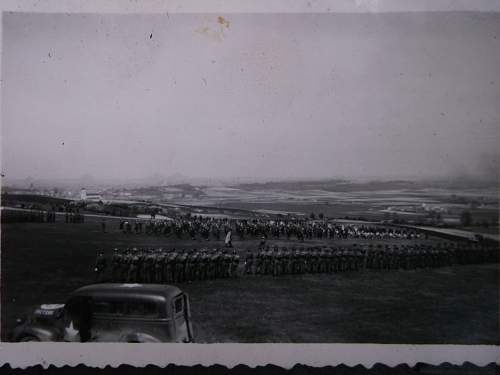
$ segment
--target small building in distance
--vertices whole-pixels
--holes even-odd
[[[98,202],[103,201],[103,200],[102,196],[98,193],[87,193],[86,189],[84,188],[82,188],[80,194],[80,199],[85,202]]]

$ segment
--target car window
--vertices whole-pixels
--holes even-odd
[[[128,317],[155,318],[161,317],[158,305],[154,302],[132,301],[117,301],[95,300],[93,304],[93,312],[98,315],[101,314]]]
[[[146,302],[134,303],[136,302],[132,303],[128,303],[127,306],[127,315],[135,316],[158,317],[159,315],[158,306],[154,303]]]
[[[113,303],[104,301],[94,301],[93,305],[93,309],[92,309],[95,314],[109,314],[114,313],[115,307]]]
[[[183,312],[183,299],[182,297],[179,297],[175,300],[174,304],[174,308],[175,314],[178,314]]]

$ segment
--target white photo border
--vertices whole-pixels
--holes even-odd
[[[59,367],[66,365],[73,366],[81,364],[91,367],[117,366],[124,364],[140,367],[152,364],[162,367],[172,364],[187,366],[199,365],[208,366],[216,364],[232,368],[240,364],[253,367],[271,364],[289,369],[298,364],[318,367],[343,364],[349,366],[362,365],[369,368],[378,363],[393,367],[403,363],[412,366],[418,363],[439,365],[445,362],[457,365],[469,362],[479,366],[485,366],[492,363],[500,364],[500,346],[490,345],[403,345],[381,344],[165,344],[39,343],[0,343],[0,366],[8,364],[13,368],[25,368],[40,364],[46,369],[50,364]],[[229,1],[215,0],[177,0],[173,1],[157,0],[146,1],[100,0],[46,0],[42,2],[35,0],[2,0],[0,7],[1,12],[60,13],[143,14],[188,13],[364,13],[464,11],[485,12],[500,12],[500,0],[457,1],[453,0],[298,0],[294,1],[280,0],[261,0],[257,1],[233,0]],[[0,41],[3,33],[0,27]]]

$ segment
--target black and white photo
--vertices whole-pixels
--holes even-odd
[[[439,12],[277,13],[169,13],[143,14],[3,12],[2,24],[1,229],[1,340],[5,342],[188,343],[406,344],[499,345],[499,275],[500,13],[443,11]]]

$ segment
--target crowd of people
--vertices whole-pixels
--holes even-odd
[[[119,227],[122,232],[128,234],[143,234],[173,236],[180,238],[188,238],[195,239],[200,237],[206,240],[214,239],[219,240],[230,231],[240,239],[262,237],[276,239],[297,239],[302,241],[306,239],[382,239],[406,239],[411,240],[420,239],[422,234],[413,229],[385,227],[377,225],[361,224],[339,224],[328,222],[324,220],[294,219],[273,220],[261,219],[241,219],[213,218],[197,216],[187,218],[178,218],[170,220],[151,220],[147,221],[137,220],[122,220]]]
[[[497,247],[466,243],[447,242],[435,244],[417,244],[397,246],[382,245],[327,247],[270,247],[266,245],[255,251],[247,250],[243,258],[244,262],[240,268],[240,256],[236,250],[229,252],[225,249],[176,250],[150,249],[134,249],[121,250],[115,249],[108,269],[107,260],[103,252],[99,253],[95,264],[96,280],[103,281],[110,269],[112,282],[168,283],[237,277],[241,274],[252,275],[271,275],[276,276],[294,274],[317,273],[334,273],[366,269],[383,270],[405,270],[451,266],[455,264],[492,263],[499,261]]]

